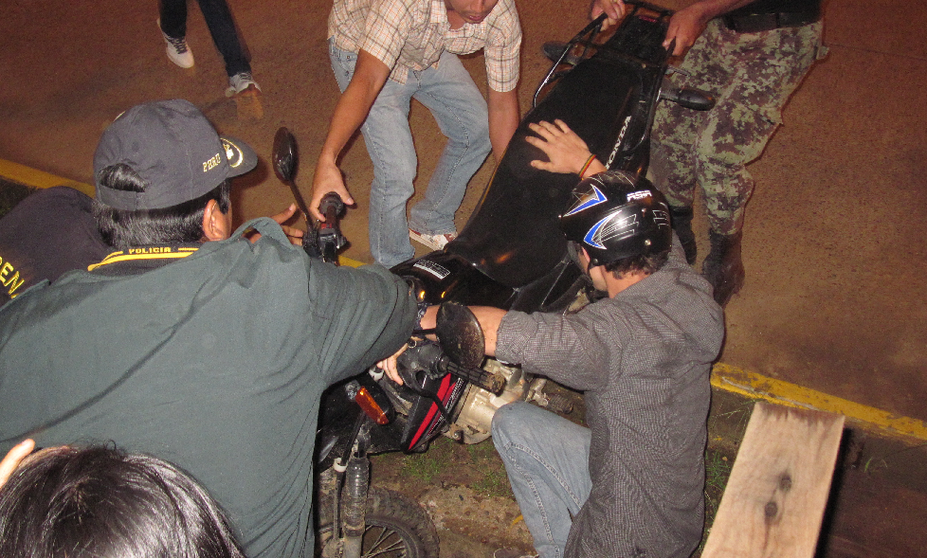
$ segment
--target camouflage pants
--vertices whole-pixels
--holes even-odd
[[[745,206],[753,191],[754,181],[745,165],[759,157],[781,121],[782,108],[815,61],[825,54],[826,48],[821,46],[822,23],[755,33],[739,33],[729,30],[719,19],[712,20],[685,58],[680,67],[690,75],[675,74],[672,79],[677,86],[694,87],[716,94],[717,104],[711,111],[697,112],[666,101],[658,106],[653,130],[652,171],[655,184],[666,196],[673,206],[692,206],[696,183],[703,189],[709,223],[712,230],[727,235],[739,232],[743,223]]]

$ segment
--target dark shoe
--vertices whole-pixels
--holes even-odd
[[[702,275],[707,279],[714,289],[714,298],[719,305],[725,306],[732,296],[738,292],[744,284],[745,272],[741,257],[741,246],[742,232],[731,235],[722,235],[711,231],[709,234],[711,249],[702,266]]]
[[[547,42],[542,45],[542,52],[547,58],[553,62],[557,62],[560,58],[564,51],[568,47],[568,43],[553,41],[551,42]],[[581,60],[578,56],[571,54],[567,54],[562,61],[562,63],[574,66],[578,64]]]
[[[691,266],[695,263],[697,255],[697,247],[695,235],[692,229],[693,211],[693,207],[675,207],[671,206],[671,224],[679,239],[684,251],[686,260]]]

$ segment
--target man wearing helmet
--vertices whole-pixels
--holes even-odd
[[[688,557],[700,541],[703,525],[704,454],[710,393],[709,370],[720,349],[724,331],[722,310],[712,297],[711,286],[686,263],[679,241],[671,231],[665,199],[647,180],[620,172],[603,172],[582,180],[574,191],[574,202],[561,217],[561,226],[575,251],[578,265],[607,296],[573,314],[525,313],[485,307],[472,307],[484,331],[487,354],[585,393],[587,428],[522,401],[501,407],[493,419],[491,431],[537,551],[541,557]],[[533,166],[554,172],[575,172],[581,177],[604,170],[580,138],[559,121],[531,126],[538,137],[528,140],[546,153],[550,161],[534,161]],[[427,326],[436,312],[428,311],[422,324]]]

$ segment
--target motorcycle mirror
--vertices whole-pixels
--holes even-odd
[[[294,179],[296,172],[296,168],[298,161],[296,143],[295,137],[292,134],[286,127],[282,127],[277,130],[274,139],[272,156],[275,173],[280,180],[284,182],[290,182]]]
[[[298,164],[298,159],[296,141],[292,133],[285,127],[280,127],[275,134],[272,155],[274,170],[277,177],[289,187],[299,208],[308,222],[310,213],[305,202],[294,181]]]
[[[478,368],[482,363],[485,353],[485,338],[481,327],[476,317],[470,309],[466,306],[451,302],[445,302],[440,307],[436,317],[436,327],[435,332],[444,351],[455,364],[465,368]]]

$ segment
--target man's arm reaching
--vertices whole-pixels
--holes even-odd
[[[389,76],[390,68],[381,61],[364,50],[360,50],[352,79],[337,103],[322,150],[316,165],[309,208],[314,218],[324,221],[324,217],[318,209],[322,197],[329,192],[336,192],[346,205],[353,205],[354,201],[344,183],[337,161],[341,152],[354,133],[360,128]]]
[[[672,56],[683,56],[695,42],[710,20],[747,4],[754,0],[702,0],[677,11],[670,20],[669,25],[663,47],[667,49],[674,44]]]
[[[517,93],[517,88],[502,94],[490,88],[488,96],[489,134],[494,156],[497,163],[501,160],[507,146],[519,124],[520,118]]]

